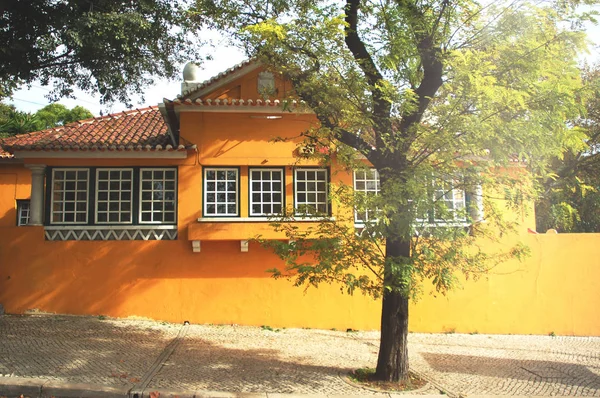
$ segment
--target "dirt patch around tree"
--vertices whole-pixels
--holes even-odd
[[[353,371],[344,376],[343,377],[345,381],[352,385],[363,388],[380,392],[413,392],[427,387],[428,382],[414,373],[410,371],[407,379],[399,382],[393,382],[377,380],[374,378],[375,374],[375,369],[369,368],[361,368]]]

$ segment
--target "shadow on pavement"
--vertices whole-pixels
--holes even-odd
[[[505,379],[527,380],[554,383],[569,386],[576,386],[593,389],[600,389],[600,376],[592,372],[586,365],[565,362],[536,360],[529,360],[466,355],[448,354],[424,352],[420,354],[434,371],[444,373],[449,373],[465,375],[486,376]]]
[[[308,394],[317,392],[321,394],[347,392],[352,388],[339,378],[339,374],[348,372],[357,364],[347,363],[348,367],[339,367],[314,364],[314,358],[281,358],[279,349],[262,347],[241,349],[224,346],[207,341],[197,336],[192,337],[188,336],[177,348],[167,363],[154,378],[149,388],[174,390],[178,391],[201,390],[239,392],[296,393]],[[258,345],[265,341],[258,340]]]

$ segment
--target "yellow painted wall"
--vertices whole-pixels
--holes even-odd
[[[295,327],[378,329],[380,304],[359,294],[353,297],[341,294],[338,287],[326,285],[306,292],[285,280],[273,280],[265,270],[282,264],[273,254],[251,242],[249,253],[241,253],[239,240],[210,240],[228,238],[219,228],[197,232],[202,239],[202,253],[192,253],[188,230],[207,228],[195,221],[201,214],[201,169],[193,155],[179,163],[179,237],[178,241],[49,242],[44,240],[42,227],[15,227],[15,200],[29,197],[30,174],[22,166],[1,168],[0,179],[0,281],[0,301],[10,313],[19,313],[35,308],[50,312],[77,314],[103,314],[120,317],[134,315],[176,322],[225,323]],[[463,288],[438,297],[425,293],[417,303],[411,305],[410,330],[417,332],[511,333],[518,334],[600,335],[600,291],[597,287],[600,276],[600,234],[526,234],[526,227],[531,225],[533,213],[514,215],[523,223],[519,234],[505,241],[506,246],[520,240],[531,248],[532,256],[522,263],[512,261],[500,266],[478,281],[463,281]],[[71,165],[109,165],[117,162],[72,160]],[[252,227],[233,228],[229,239],[241,239],[240,231],[255,232]],[[349,176],[339,173],[333,179],[350,182]],[[148,165],[136,159],[117,163]],[[263,225],[255,231],[265,233]],[[223,224],[232,229],[236,224]],[[288,186],[288,202],[292,194]],[[165,160],[155,164],[173,163]],[[48,159],[46,164],[58,163]]]
[[[600,336],[600,289],[597,284],[600,279],[600,234],[527,234],[520,239],[531,249],[532,255],[523,262],[513,261],[503,264],[478,281],[463,281],[463,288],[451,292],[445,297],[437,297],[427,294],[412,307],[410,327],[412,331],[429,332],[452,331],[463,333],[536,334],[581,335]]]
[[[178,241],[44,241],[43,227],[16,227],[16,199],[28,199],[30,192],[30,173],[22,166],[0,165],[0,301],[9,313],[21,313],[34,308],[49,312],[117,316],[139,316],[175,322],[213,323],[347,329],[375,329],[379,327],[380,303],[359,294],[352,297],[340,293],[339,287],[327,285],[305,291],[284,280],[273,280],[265,270],[282,265],[272,253],[251,242],[248,254],[240,252],[240,238],[252,232],[265,233],[265,225],[201,224],[196,221],[202,215],[202,166],[239,166],[241,178],[241,217],[248,216],[247,176],[249,166],[284,166],[286,171],[286,196],[288,207],[293,203],[292,166],[317,164],[298,159],[294,153],[299,134],[314,125],[316,119],[309,115],[284,114],[282,119],[269,120],[255,117],[261,114],[181,112],[181,138],[199,148],[182,160],[25,159],[26,163],[39,163],[56,166],[178,166]],[[518,234],[504,241],[506,245],[521,240],[531,247],[533,255],[523,263],[510,262],[499,267],[487,277],[476,282],[466,281],[463,289],[452,292],[446,297],[434,297],[426,293],[419,302],[411,306],[410,327],[412,331],[434,332],[451,331],[459,332],[600,335],[600,290],[596,287],[600,278],[600,234],[574,235],[529,235],[525,229],[534,226],[533,211],[513,215],[521,224]],[[220,96],[239,85],[241,94],[251,93],[257,72],[222,89]],[[351,184],[351,175],[332,171],[332,181]],[[202,240],[202,253],[193,253],[190,239]],[[274,137],[290,137],[290,142],[273,142]],[[348,209],[333,209],[334,213]]]

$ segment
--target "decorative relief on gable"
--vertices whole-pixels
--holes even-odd
[[[263,71],[258,74],[258,89],[257,87],[258,92],[261,96],[266,97],[272,96],[276,94],[275,83],[275,78],[273,73],[267,71]]]

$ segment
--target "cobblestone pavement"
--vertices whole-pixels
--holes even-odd
[[[166,345],[178,333],[179,325],[162,325],[156,322],[124,320],[101,320],[97,318],[69,316],[0,316],[0,376],[10,376],[40,378],[72,383],[86,383],[112,385],[132,384],[142,376]]]
[[[270,330],[257,327],[190,325],[185,336],[176,344],[173,352],[155,374],[150,372],[152,365],[178,333],[182,326],[148,321],[126,320],[102,320],[90,317],[52,316],[0,316],[0,375],[45,378],[63,382],[114,385],[135,384],[151,375],[146,390],[195,391],[204,390],[238,392],[285,393],[343,395],[379,395],[374,392],[350,386],[340,376],[355,368],[375,365],[378,347],[379,332],[351,332],[299,329]],[[441,388],[452,395],[569,395],[600,396],[600,338],[439,334],[410,334],[409,341],[411,368],[433,382],[422,394],[437,394]]]
[[[600,337],[568,337],[497,335],[413,334],[409,338],[409,349],[414,353],[410,356],[412,368],[444,388],[453,395],[511,395],[550,396],[559,395],[600,396]]]

